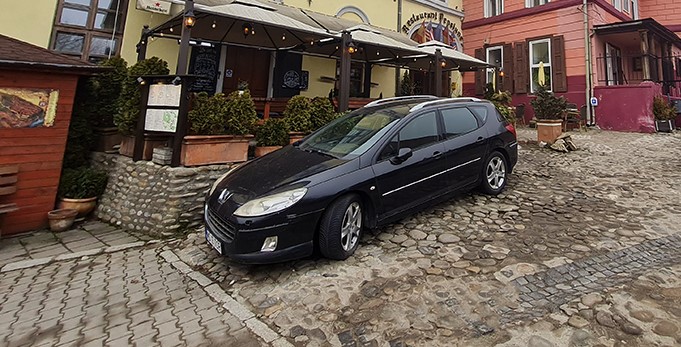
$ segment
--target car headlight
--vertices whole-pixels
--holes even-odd
[[[234,213],[234,215],[242,217],[253,217],[260,216],[281,211],[293,205],[303,198],[307,191],[307,188],[300,188],[292,190],[267,196],[249,201],[237,209]]]
[[[232,172],[239,166],[234,166],[226,173],[217,179],[213,184],[209,192],[209,196],[213,194],[213,193],[216,189],[219,183]]]

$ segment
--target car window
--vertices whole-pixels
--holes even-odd
[[[435,112],[429,112],[419,116],[411,121],[399,131],[399,133],[393,137],[383,150],[378,160],[383,160],[397,155],[400,148],[411,148],[413,151],[437,142],[439,138],[437,126],[437,116]]]
[[[488,114],[488,108],[485,106],[479,105],[481,106],[469,106],[469,107],[476,116],[480,119],[483,125],[486,121]]]
[[[477,119],[469,109],[464,107],[443,109],[441,111],[443,117],[445,128],[446,137],[448,138],[458,136],[472,131],[478,128],[478,123]]]

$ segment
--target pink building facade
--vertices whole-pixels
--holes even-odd
[[[614,130],[627,131],[651,131],[652,113],[645,105],[652,103],[651,90],[672,98],[681,96],[681,0],[586,0],[586,12],[582,0],[464,0],[465,16],[462,27],[466,38],[465,52],[499,68],[465,73],[463,83],[464,95],[481,95],[490,82],[499,90],[512,92],[514,105],[525,105],[524,121],[534,117],[530,103],[536,89],[539,72],[543,68],[547,86],[556,94],[565,96],[570,102],[583,109],[586,122]],[[638,89],[647,91],[639,95],[651,100],[640,100],[643,107],[629,108],[620,106],[631,102],[632,92]],[[590,107],[593,97],[598,106]],[[650,83],[660,86],[651,89]]]

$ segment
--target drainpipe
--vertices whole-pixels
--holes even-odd
[[[397,19],[396,28],[397,32],[401,32],[402,12],[402,0],[397,0]],[[401,76],[399,67],[395,67],[395,96],[399,95],[401,83],[400,82]]]
[[[591,101],[592,87],[592,81],[591,50],[591,44],[589,28],[588,7],[588,0],[583,0],[583,21],[584,29],[585,51],[585,62],[586,74],[585,72],[586,88],[585,96],[586,102],[586,117],[589,121],[590,125],[595,125],[595,117],[592,113]]]

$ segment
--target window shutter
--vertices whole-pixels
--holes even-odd
[[[567,92],[567,80],[565,63],[565,59],[564,36],[558,36],[552,37],[551,42],[552,58],[551,65],[553,85],[553,90],[556,92]]]
[[[529,78],[528,44],[524,41],[514,43],[514,65],[513,74],[514,92],[517,94],[523,94],[528,92]]]
[[[485,73],[486,69],[478,69],[475,73],[475,91],[476,95],[481,95],[484,93],[485,81]],[[475,58],[479,59],[483,61],[486,61],[485,53],[483,48],[479,48],[475,50]]]
[[[504,75],[502,85],[503,90],[513,93],[513,77],[514,79],[513,70],[513,62],[514,64],[512,44],[503,44],[503,67]]]

